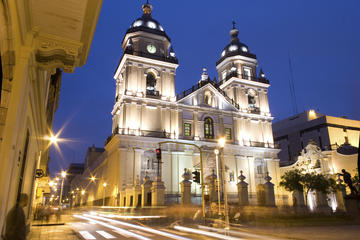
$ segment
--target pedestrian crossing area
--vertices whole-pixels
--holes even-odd
[[[77,232],[79,237],[84,240],[91,240],[114,239],[138,239],[142,240],[161,239],[167,239],[186,240],[191,238],[183,238],[190,234],[175,231],[170,229],[162,228],[158,230],[153,229],[154,233],[149,232],[137,229],[125,228],[106,228],[107,226],[102,225],[96,222],[72,222],[72,228]]]

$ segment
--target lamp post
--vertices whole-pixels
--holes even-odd
[[[62,179],[61,188],[60,197],[59,204],[59,208],[61,208],[62,197],[63,191],[64,179],[65,179],[67,174],[66,171],[62,171],[61,174]]]
[[[226,139],[224,138],[219,138],[218,140],[218,144],[220,149],[220,153],[222,156],[221,160],[222,168],[222,176],[223,186],[224,198],[225,216],[225,224],[226,224],[225,228],[228,229],[229,229],[229,224],[228,207],[228,202],[226,188],[226,181],[225,172],[224,155],[224,149],[226,141]]]
[[[103,184],[104,189],[103,187],[103,206],[105,206],[105,191],[107,184],[105,181]]]
[[[217,178],[218,194],[217,192],[218,196],[218,205],[219,217],[221,214],[221,207],[220,190],[220,181],[219,177],[220,179],[219,170],[219,158],[218,160],[219,150],[217,149],[215,149],[214,152],[216,156],[216,162],[217,174]]]

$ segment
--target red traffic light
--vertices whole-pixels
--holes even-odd
[[[156,149],[155,150],[156,156],[158,160],[161,160],[161,150],[162,149],[158,148]]]

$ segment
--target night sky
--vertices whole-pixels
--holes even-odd
[[[359,95],[360,83],[359,79],[360,33],[360,0],[337,1],[333,0],[229,0],[196,0],[170,1],[150,0],[153,7],[152,17],[159,21],[172,41],[180,65],[176,75],[176,93],[189,88],[200,79],[202,68],[206,67],[211,78],[217,76],[215,65],[223,49],[230,41],[229,31],[232,27],[233,19],[237,24],[240,41],[248,45],[251,52],[256,54],[259,62],[270,82],[269,97],[271,112],[276,121],[290,116],[294,113],[291,104],[289,85],[289,54],[291,58],[299,113],[309,109],[333,116],[347,116],[348,118],[360,120]],[[87,63],[85,66],[77,68],[72,74],[63,74],[59,107],[55,115],[53,131],[57,132],[62,126],[66,125],[60,137],[70,139],[72,142],[60,143],[62,156],[52,148],[51,153],[50,171],[54,174],[67,167],[70,162],[84,162],[87,147],[93,144],[103,148],[106,137],[111,134],[112,118],[111,113],[115,96],[115,82],[113,74],[122,55],[121,42],[131,23],[142,14],[141,6],[146,0],[104,0]]]

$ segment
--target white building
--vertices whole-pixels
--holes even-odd
[[[241,169],[248,183],[251,200],[255,200],[257,184],[264,183],[265,175],[268,171],[276,187],[280,177],[278,151],[274,146],[272,131],[272,117],[269,109],[268,94],[269,82],[260,69],[259,77],[257,73],[258,62],[256,57],[247,46],[239,41],[238,30],[234,28],[230,31],[231,41],[224,49],[216,65],[220,81],[210,79],[205,68],[199,81],[194,81],[195,85],[179,94],[175,94],[175,79],[178,62],[170,39],[161,25],[151,16],[152,6],[148,3],[143,7],[143,15],[132,23],[123,40],[122,45],[124,53],[116,70],[114,78],[116,82],[115,104],[112,111],[113,119],[112,134],[107,140],[101,160],[90,174],[95,175],[99,180],[96,187],[89,191],[89,199],[95,200],[101,199],[105,193],[108,204],[119,204],[124,201],[119,199],[119,193],[126,185],[131,187],[139,176],[140,182],[147,173],[153,181],[157,171],[157,163],[155,151],[160,142],[171,141],[183,144],[162,144],[162,154],[161,175],[165,184],[167,197],[178,195],[184,169],[199,170],[199,152],[188,144],[195,144],[202,148],[204,165],[204,178],[216,170],[214,150],[220,137],[226,137],[227,141],[224,149],[227,187],[230,197],[237,194],[236,182]],[[193,194],[200,194],[200,185],[193,183],[192,190]],[[102,187],[106,181],[106,192]],[[277,186],[275,192],[279,194]]]

